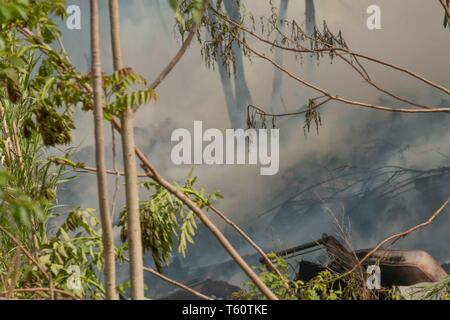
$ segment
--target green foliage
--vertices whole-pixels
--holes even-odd
[[[23,122],[22,127],[25,136],[29,136],[32,129],[37,128],[41,135],[45,144],[51,146],[59,144],[67,144],[71,141],[70,132],[74,127],[72,116],[74,108],[81,98],[80,87],[80,82],[75,80],[71,74],[62,74],[63,66],[67,63],[64,55],[52,50],[47,44],[55,41],[60,36],[55,22],[50,18],[52,14],[62,15],[61,9],[62,1],[31,1],[27,9],[27,15],[31,17],[25,21],[18,22],[22,31],[24,25],[33,30],[41,41],[19,37],[18,33],[13,24],[1,27],[0,34],[3,40],[3,47],[0,51],[0,83],[4,89],[0,91],[0,97],[3,96],[5,100],[4,104],[9,103],[11,108],[18,104],[22,104],[27,114],[30,113],[27,119]],[[38,50],[45,50],[49,55],[37,55]]]
[[[121,116],[122,113],[129,108],[136,110],[141,106],[158,100],[158,96],[154,90],[147,88],[148,84],[145,78],[137,73],[131,68],[125,68],[120,70],[115,71],[112,75],[103,77],[103,87],[107,101],[107,107],[105,110],[105,117],[110,120],[111,120],[113,116]]]
[[[45,226],[48,218],[56,216],[45,213],[43,202],[34,200],[18,188],[11,187],[12,177],[3,169],[0,173],[0,223],[4,229],[8,229],[27,251],[32,252],[36,255],[36,260],[43,269],[51,275],[54,287],[79,297],[98,298],[103,298],[103,288],[98,275],[102,269],[103,263],[101,235],[99,223],[92,210],[75,210],[69,214],[66,221],[59,227],[53,236]],[[49,286],[48,279],[35,264],[19,251],[15,242],[0,230],[0,292],[12,285],[19,288],[28,287],[45,287]],[[70,270],[74,267],[80,269],[80,289],[75,290],[68,287],[68,282],[72,274]],[[16,298],[26,298],[33,297],[34,293],[15,293]],[[15,276],[11,276],[10,272],[14,272]],[[13,267],[9,266],[13,260]],[[20,253],[16,257],[16,252]]]
[[[12,65],[15,61],[12,59],[4,59],[8,61],[0,61],[0,85],[4,90],[5,95],[12,103],[17,103],[21,101],[22,97],[21,87],[19,81],[19,76],[17,70],[7,66]]]
[[[17,22],[24,25],[33,30],[38,38],[43,39],[46,44],[50,44],[60,36],[60,33],[57,22],[57,18],[64,20],[66,16],[66,0],[28,0],[29,5],[26,6],[26,19]]]
[[[306,283],[296,280],[288,280],[289,292],[283,281],[275,272],[269,270],[264,266],[260,266],[254,269],[259,270],[259,276],[263,281],[280,299],[287,300],[327,300],[358,299],[362,298],[361,290],[361,286],[354,274],[344,275],[335,274],[329,271],[323,271]],[[267,299],[254,284],[253,282],[245,282],[243,290],[233,293],[232,298],[242,300]],[[269,257],[285,279],[289,279],[291,276],[288,271],[288,265],[286,261],[279,257],[273,254],[268,254]]]
[[[53,45],[61,36],[57,26],[55,17],[65,18],[65,1],[61,0],[53,1],[36,1],[30,0],[26,9],[27,20],[15,20],[16,24],[1,25],[0,32],[3,45],[0,49],[0,84],[3,88],[5,98],[12,104],[22,103],[24,89],[28,90],[29,101],[27,101],[28,110],[32,115],[23,122],[22,128],[25,136],[35,129],[41,134],[44,144],[50,146],[69,144],[71,140],[71,132],[74,128],[73,114],[77,106],[81,104],[84,110],[92,110],[93,106],[91,83],[91,74],[82,75],[76,72],[68,60],[64,52],[59,52],[54,49],[58,44]],[[124,68],[109,76],[103,76],[103,85],[107,102],[105,117],[109,120],[114,116],[120,116],[122,112],[128,108],[136,109],[140,106],[158,98],[154,90],[147,88],[147,81],[130,68]],[[25,26],[34,33],[34,37],[18,37],[18,31],[23,32]],[[46,54],[37,55],[40,50]]]
[[[101,233],[99,229],[99,224],[93,210],[85,210],[77,209],[70,213],[67,219],[59,228],[56,234],[49,237],[36,237],[32,243],[37,256],[36,260],[43,269],[51,276],[53,285],[56,289],[64,291],[63,296],[75,295],[80,298],[99,299],[104,297],[104,290],[98,275],[102,271],[103,263]],[[14,287],[38,287],[48,287],[48,280],[36,266],[23,255],[19,261],[17,268],[18,275]],[[13,260],[10,253],[3,249],[0,259],[0,279],[8,279],[8,263]],[[75,279],[80,281],[80,288],[74,288],[69,286],[70,277],[74,276],[73,271],[74,267],[81,272]],[[34,292],[28,293],[15,293],[16,298],[24,299],[36,297]],[[11,243],[0,234],[0,243],[10,249]],[[6,283],[0,282],[0,288],[7,289]],[[23,243],[24,247],[28,247],[28,243]],[[26,249],[31,252],[30,248]]]
[[[72,293],[80,297],[101,298],[104,292],[98,276],[103,263],[101,254],[102,250],[99,227],[92,210],[76,210],[69,214],[66,222],[54,234],[48,226],[58,224],[61,218],[56,209],[58,186],[68,180],[63,167],[56,167],[54,162],[46,160],[51,150],[45,147],[68,143],[72,140],[70,131],[74,128],[73,113],[78,103],[92,100],[92,96],[87,87],[91,79],[77,74],[67,61],[65,54],[52,49],[54,43],[60,36],[55,17],[65,18],[65,0],[51,0],[7,1],[1,0],[0,5],[0,114],[1,121],[0,161],[5,170],[0,173],[0,224],[13,235],[24,249],[31,253],[46,272],[52,276],[53,287],[70,293],[67,283],[72,274],[70,269],[75,266],[80,269],[82,289]],[[0,292],[11,288],[44,288],[49,286],[49,280],[8,236],[0,232]],[[13,293],[16,298],[44,297],[46,292],[30,292],[26,293]],[[23,36],[25,28],[32,31],[35,37]]]
[[[418,293],[424,294],[423,295],[423,299],[426,300],[440,299],[445,300],[450,300],[450,275],[442,280],[430,286],[423,289],[419,289]]]
[[[58,52],[60,35],[55,18],[65,18],[65,0],[0,1],[2,16],[8,16],[0,22],[0,102],[6,127],[13,133],[13,139],[0,141],[0,147],[7,156],[4,160],[11,178],[5,179],[3,221],[10,231],[26,229],[32,232],[19,232],[18,239],[27,250],[32,250],[45,270],[51,274],[55,288],[67,291],[72,290],[67,285],[73,265],[80,269],[82,288],[73,293],[80,297],[98,298],[102,296],[103,289],[97,277],[103,263],[101,253],[102,247],[98,225],[90,210],[76,210],[70,213],[65,223],[53,234],[47,226],[60,216],[55,211],[57,186],[64,181],[64,164],[70,165],[68,156],[47,156],[48,147],[71,143],[71,131],[74,127],[73,116],[76,106],[81,105],[85,111],[92,110],[93,104],[91,82],[91,74],[80,74],[73,68],[62,48]],[[181,202],[159,186],[148,183],[143,186],[152,194],[148,201],[142,201],[141,208],[143,213],[144,247],[151,252],[159,268],[169,262],[171,253],[176,245],[181,254],[186,254],[188,243],[192,243],[197,225],[193,213],[183,208]],[[158,99],[155,90],[149,89],[146,79],[130,68],[125,68],[110,75],[103,75],[103,89],[106,102],[105,117],[109,120],[129,109],[135,110],[140,106]],[[19,258],[21,267],[15,286],[49,286],[48,281],[32,263],[23,257]],[[185,185],[177,186],[201,207],[208,207],[219,194],[206,195],[204,190],[195,190],[193,186],[195,179],[189,178]],[[202,0],[195,0],[180,6],[181,13],[190,15],[183,23],[186,29],[201,21]],[[6,266],[17,250],[9,239],[0,235],[0,242],[4,245],[0,255],[0,275],[9,277]],[[122,214],[123,229],[121,234],[126,234],[126,214]],[[122,258],[127,245],[117,249],[117,255]],[[23,298],[32,297],[31,293],[14,295]],[[0,287],[7,288],[9,284],[0,282]],[[74,168],[81,168],[83,164],[75,164]],[[16,132],[11,129],[17,127],[20,131]],[[121,284],[124,290],[127,284]]]
[[[11,178],[6,171],[2,170],[0,173],[0,221],[7,219],[7,215],[12,216],[17,226],[26,230],[31,230],[33,220],[35,219],[38,221],[43,222],[45,218],[43,211],[41,208],[40,204],[33,200],[21,190],[16,188],[13,188],[8,185]]]
[[[14,1],[6,0],[0,0],[0,30],[5,28],[6,24],[19,19],[23,20],[27,18],[27,14],[26,10],[29,3],[29,0],[12,0]],[[2,35],[0,33],[0,50],[3,50],[5,47],[5,42]]]
[[[5,23],[15,19],[22,18],[22,19],[26,18],[26,8],[28,4],[28,0],[12,0],[14,1],[6,0],[2,0],[0,3],[0,23]]]
[[[258,270],[260,278],[278,298],[285,300],[293,300],[298,299],[297,293],[302,285],[302,282],[298,281],[288,281],[289,288],[291,288],[291,292],[288,291],[282,279],[275,273],[267,269],[263,264],[253,269]],[[253,282],[249,281],[244,283],[244,289],[241,290],[232,294],[232,299],[243,300],[264,300],[268,298],[257,288]],[[268,256],[272,261],[275,266],[286,279],[289,279],[289,267],[287,262],[274,254],[268,254]],[[294,295],[290,294],[294,292]]]
[[[144,250],[151,252],[155,265],[159,271],[164,264],[169,264],[176,241],[178,241],[178,252],[184,256],[186,252],[189,243],[193,244],[197,225],[195,215],[190,211],[186,209],[181,201],[161,186],[152,182],[147,182],[143,185],[151,195],[148,200],[142,201],[140,205],[142,238],[143,246]],[[210,206],[215,199],[221,198],[220,193],[214,193],[210,195],[206,195],[204,189],[197,190],[193,187],[197,179],[189,177],[183,186],[178,185],[176,186],[192,199],[201,208]],[[127,213],[125,209],[120,213],[121,240],[126,242],[128,233],[127,224]]]
[[[54,282],[61,288],[67,291],[71,291],[80,297],[98,298],[102,298],[104,290],[101,282],[97,275],[102,271],[103,265],[102,245],[100,224],[92,209],[81,210],[77,209],[68,214],[66,221],[59,228],[56,234],[47,241],[42,247],[40,251],[39,261],[51,271]],[[71,275],[70,270],[74,265],[81,271],[80,276],[81,287],[79,290],[68,287],[68,280]]]
[[[205,0],[169,0],[169,4],[174,11],[180,35],[183,36],[185,32],[190,30],[194,24],[199,25],[202,23],[203,17],[203,5]]]
[[[318,275],[310,281],[302,286],[300,291],[301,293],[300,298],[307,300],[338,300],[343,298],[343,291],[334,289],[334,286],[336,275],[334,275],[329,271],[323,271]]]
[[[0,115],[2,122],[2,139],[0,143],[0,149],[3,165],[8,169],[9,179],[4,194],[10,204],[8,208],[18,225],[30,228],[32,222],[30,217],[36,217],[41,222],[45,222],[48,215],[48,211],[56,197],[56,187],[59,179],[63,172],[48,161],[44,160],[46,151],[42,144],[41,137],[46,138],[41,134],[40,129],[31,124],[35,115],[35,110],[39,105],[37,97],[40,88],[33,89],[34,80],[30,76],[33,72],[38,61],[33,51],[21,49],[13,44],[9,49],[2,51],[0,55],[0,81],[4,86],[0,91]],[[35,202],[40,206],[45,213],[39,213],[34,207]],[[20,202],[22,206],[16,206],[14,202]],[[45,124],[42,128],[50,130]],[[37,216],[29,212],[38,212]]]

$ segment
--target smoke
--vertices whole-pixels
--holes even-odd
[[[230,121],[230,128],[239,128],[241,121],[237,107],[236,101],[233,90],[231,80],[227,71],[221,54],[222,50],[222,46],[220,44],[216,49],[216,55],[217,65],[223,89],[223,92],[227,108],[228,114]],[[215,16],[211,13],[209,13],[210,19],[215,22],[216,20]],[[211,35],[212,38],[216,35]]]
[[[371,246],[389,234],[403,230],[428,218],[450,194],[448,168],[450,164],[450,123],[446,115],[400,115],[346,107],[339,103],[331,103],[322,110],[323,125],[317,135],[314,130],[305,136],[303,118],[295,117],[277,124],[281,131],[280,173],[273,177],[260,177],[258,168],[250,166],[197,166],[194,172],[199,178],[198,184],[210,192],[219,191],[226,197],[217,205],[267,250],[278,249],[317,239],[324,232],[339,233],[331,210],[348,231],[355,248]],[[261,60],[244,61],[238,47],[234,96],[232,86],[217,74],[205,69],[198,44],[193,44],[184,58],[159,88],[160,102],[141,107],[136,118],[138,144],[169,180],[183,181],[191,167],[176,167],[170,161],[170,133],[177,128],[192,128],[194,120],[203,120],[206,127],[224,129],[230,126],[229,105],[236,104],[241,121],[246,120],[242,113],[250,100],[265,110],[270,110],[274,68]],[[330,30],[341,30],[348,44],[354,49],[414,70],[445,86],[449,86],[450,65],[446,63],[450,49],[447,30],[442,29],[442,10],[437,6],[424,6],[421,0],[409,0],[407,12],[402,2],[379,0],[383,13],[383,30],[370,31],[365,28],[366,10],[371,1],[316,1],[306,1],[315,7],[317,21],[326,20]],[[123,7],[123,44],[127,63],[151,80],[176,52],[180,44],[177,38],[164,36],[164,27],[151,1],[132,0]],[[393,101],[368,87],[343,63],[322,59],[311,75],[291,55],[285,54],[282,64],[288,69],[338,95],[385,105],[394,105]],[[368,63],[366,68],[376,82],[398,94],[423,104],[449,106],[448,97],[400,74]],[[209,232],[200,226],[195,246],[191,246],[187,259],[176,258],[183,267],[172,274],[184,281],[195,275],[198,267],[226,262],[229,258]],[[398,247],[424,249],[442,261],[449,260],[448,231],[450,215],[447,211],[433,225],[398,242]],[[84,1],[79,1],[84,13],[82,32],[65,31],[65,43],[72,59],[81,70],[86,69],[84,55],[89,52],[88,11]],[[95,178],[83,176],[65,185],[68,194],[63,200],[86,207],[96,207]],[[92,115],[80,112],[77,116],[77,129],[74,133],[75,142],[80,144],[78,160],[92,164],[94,156],[93,150]],[[288,111],[297,110],[316,94],[291,79],[283,81],[283,99]],[[102,59],[105,72],[111,71],[107,12],[102,11]],[[262,1],[243,1],[245,8],[257,15],[270,15],[268,2]],[[244,255],[254,252],[234,232],[218,222],[230,239]],[[289,2],[286,18],[299,20],[298,12],[310,12],[303,1]],[[173,14],[166,2],[160,2],[161,14],[168,25],[174,24]],[[225,1],[226,9],[236,19],[241,19],[232,1]],[[236,268],[234,277],[226,272],[226,277],[241,279]],[[393,167],[402,168],[395,176]]]
[[[247,84],[244,65],[243,56],[241,49],[237,43],[234,43],[232,50],[235,60],[235,64],[234,68],[235,74],[234,81],[235,79],[235,95],[237,107],[237,111],[238,117],[241,120],[237,128],[245,128],[245,121],[246,109],[248,105],[252,104],[252,100],[251,96],[250,91]],[[241,21],[241,0],[224,0],[223,2],[227,13],[232,20],[238,23]]]
[[[282,94],[283,74],[279,69],[275,68],[274,71],[274,77],[272,87],[272,97],[270,106],[272,113],[281,113],[282,98]],[[277,36],[277,44],[281,42],[282,38],[281,34],[284,34],[285,29],[285,25],[284,21],[286,20],[287,12],[288,8],[289,0],[281,0],[279,12],[279,24],[278,28],[280,32]],[[275,62],[279,65],[283,66],[283,51],[279,48],[275,48],[274,54],[275,58]]]
[[[311,35],[314,33],[316,25],[316,16],[315,9],[314,0],[305,0],[305,13],[306,17],[305,22],[305,30],[307,34],[307,35]]]

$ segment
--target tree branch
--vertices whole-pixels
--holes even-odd
[[[432,224],[435,219],[443,212],[450,202],[450,196],[442,205],[428,220],[413,227],[405,231],[392,235],[385,239],[380,242],[370,252],[366,254],[364,258],[359,261],[348,273],[354,272],[358,268],[371,256],[375,253],[386,244],[395,241],[399,240],[401,238],[405,237],[410,234],[431,224]]]
[[[327,47],[325,48],[310,49],[302,46],[301,48],[294,48],[282,45],[264,38],[240,24],[233,21],[213,8],[209,9],[224,21],[244,32],[248,33],[256,39],[264,43],[277,48],[297,53],[310,53],[339,52],[348,54],[352,56],[357,57],[392,68],[403,73],[405,73],[447,94],[450,94],[450,90],[447,88],[433,82],[418,74],[403,67],[359,53],[353,51],[347,48],[335,47],[306,35],[304,35],[307,40],[314,41]]]
[[[397,109],[389,107],[362,102],[339,97],[330,93],[324,89],[305,80],[295,75],[269,58],[264,54],[260,53],[254,49],[250,47],[243,41],[238,38],[235,39],[250,52],[251,52],[260,58],[267,61],[293,79],[333,100],[337,101],[342,102],[349,105],[384,111],[392,112],[405,113],[450,113],[450,108],[438,108],[434,107],[424,108],[399,108]]]
[[[444,25],[445,27],[449,24],[450,18],[450,4],[449,0],[445,3],[445,1],[443,0],[439,0],[439,1],[444,9],[446,17]]]
[[[0,230],[17,245],[27,257],[49,281],[51,299],[53,300],[54,299],[53,292],[54,288],[53,287],[53,281],[51,276],[33,256],[22,244],[18,239],[2,226],[0,224]]]
[[[161,72],[151,84],[150,87],[149,85],[150,90],[155,90],[172,70],[181,59],[187,50],[199,28],[198,24],[194,23],[189,32],[188,36],[183,42],[182,46],[173,58],[165,68]],[[209,5],[209,0],[204,0],[203,3],[202,15],[206,11]]]
[[[187,286],[168,277],[162,274],[151,268],[143,266],[143,270],[149,273],[150,273],[166,282],[167,282],[183,290],[200,298],[204,300],[215,300]],[[124,257],[125,261],[129,262],[129,258],[125,258]]]

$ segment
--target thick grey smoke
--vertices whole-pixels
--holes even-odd
[[[257,168],[249,166],[197,166],[194,173],[199,176],[199,184],[211,192],[219,190],[226,198],[217,205],[267,249],[278,249],[317,239],[324,232],[339,234],[332,212],[348,231],[356,248],[371,246],[389,234],[400,231],[426,219],[450,193],[449,174],[450,160],[450,122],[446,115],[401,115],[351,108],[334,102],[322,110],[323,125],[317,135],[314,130],[304,135],[302,116],[277,123],[282,135],[280,174],[273,177],[261,177]],[[191,167],[175,167],[170,161],[170,133],[177,128],[192,129],[194,120],[203,120],[206,127],[224,129],[230,126],[229,106],[235,104],[242,112],[250,101],[266,110],[270,110],[272,96],[273,66],[254,58],[251,64],[237,51],[238,63],[234,89],[221,74],[206,70],[200,56],[199,46],[194,43],[178,66],[159,88],[160,102],[143,107],[138,111],[136,132],[139,145],[170,180],[183,181]],[[407,10],[404,1],[378,0],[383,13],[382,30],[371,31],[366,28],[366,9],[373,2],[368,0],[349,0],[335,1],[318,0],[314,1],[290,1],[286,16],[304,25],[314,16],[319,27],[324,19],[331,30],[342,32],[348,44],[355,50],[407,67],[445,86],[450,86],[449,42],[448,33],[442,26],[442,9],[438,3],[427,4],[422,0],[408,0]],[[123,41],[127,63],[151,80],[178,50],[179,41],[165,32],[174,26],[173,14],[165,1],[160,1],[160,14],[152,1],[134,0],[123,6]],[[323,58],[314,68],[311,74],[290,55],[285,53],[282,64],[291,71],[341,96],[392,106],[395,102],[366,85],[344,64]],[[423,104],[450,106],[448,97],[400,74],[371,64],[366,64],[373,80],[396,93]],[[177,257],[177,278],[185,280],[196,275],[196,267],[226,262],[229,258],[208,232],[200,227],[199,235],[186,260]],[[397,243],[399,247],[425,249],[443,262],[450,258],[448,228],[450,224],[450,215],[447,211],[431,226]],[[86,70],[85,55],[89,45],[87,5],[85,1],[78,1],[85,12],[82,32],[65,31],[65,42],[72,59],[82,70]],[[84,177],[66,185],[67,195],[65,199],[71,203],[91,207],[96,207],[95,181],[94,177]],[[92,164],[92,114],[79,113],[75,141],[80,144],[78,159]],[[287,111],[297,110],[317,95],[291,79],[286,78],[282,85],[283,99]],[[106,73],[111,71],[111,60],[107,12],[104,4],[102,8],[103,61]],[[271,15],[268,1],[246,0],[242,4],[256,15]],[[224,228],[228,236],[239,248],[242,253],[254,253],[233,231]],[[231,0],[225,2],[229,14],[239,20],[239,13]],[[234,280],[238,282],[240,273],[236,270]],[[233,276],[225,272],[223,278],[228,279]],[[254,42],[258,49],[266,48]],[[302,13],[309,12],[308,19]]]

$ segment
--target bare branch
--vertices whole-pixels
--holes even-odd
[[[288,47],[266,39],[238,23],[235,22],[219,12],[211,8],[211,9],[220,19],[249,34],[256,39],[273,47],[297,53],[308,53],[339,52],[344,53],[383,65],[407,74],[449,95],[450,95],[450,90],[447,88],[433,82],[418,74],[403,67],[359,53],[352,51],[347,48],[335,47],[306,35],[304,35],[306,39],[319,43],[325,46],[326,48],[309,49],[305,47],[297,48]]]
[[[143,266],[143,270],[150,273],[167,282],[183,290],[200,298],[206,300],[215,300],[187,286],[168,277],[162,274],[151,268]],[[125,257],[125,261],[129,262],[129,259]]]
[[[38,269],[48,280],[50,289],[49,289],[51,298],[53,301],[54,297],[53,294],[54,290],[52,277],[51,276],[45,269],[35,258],[22,244],[18,239],[2,226],[0,224],[0,230],[17,245],[20,249],[27,257]]]
[[[293,294],[288,282],[288,280],[276,267],[271,260],[266,254],[247,234],[234,222],[230,219],[218,209],[214,206],[210,206],[210,209],[215,213],[234,229],[254,248],[261,256],[265,264],[272,272],[276,273],[281,280],[282,280],[283,284],[290,294]]]
[[[192,41],[199,28],[198,24],[194,23],[187,37],[183,42],[182,46],[173,58],[165,68],[161,72],[151,84],[149,87],[151,90],[155,90],[166,77],[173,69],[176,65],[181,59],[185,53]],[[210,1],[208,0],[203,0],[203,6],[202,15],[206,11]]]
[[[445,14],[444,27],[447,27],[449,25],[450,17],[450,1],[448,0],[446,2],[443,0],[439,0],[441,4],[445,11]]]
[[[362,102],[339,97],[340,96],[334,95],[323,89],[295,75],[269,58],[264,54],[257,51],[249,46],[244,42],[238,38],[235,39],[250,52],[251,52],[260,58],[267,61],[293,79],[314,90],[328,97],[333,100],[337,101],[342,102],[349,105],[384,111],[392,112],[405,113],[450,113],[450,108],[438,108],[434,107],[424,108],[394,108]]]
[[[405,231],[392,235],[387,238],[383,240],[377,245],[362,259],[349,271],[349,273],[353,272],[358,268],[371,256],[375,253],[386,244],[407,236],[412,233],[429,225],[432,224],[435,219],[443,212],[450,202],[450,196],[443,204],[428,220],[413,227]]]

